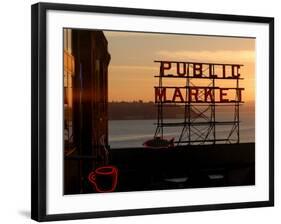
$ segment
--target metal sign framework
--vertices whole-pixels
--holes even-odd
[[[154,88],[166,88],[163,84],[163,79],[185,79],[185,86],[180,88],[183,88],[185,92],[185,97],[182,102],[159,100],[154,100],[157,107],[157,120],[155,133],[154,137],[159,137],[164,138],[164,128],[175,127],[181,127],[181,132],[178,139],[174,142],[178,145],[217,144],[218,142],[231,144],[240,143],[240,118],[239,114],[240,110],[240,105],[244,103],[241,97],[241,89],[245,90],[239,87],[239,81],[243,79],[240,75],[234,76],[233,74],[234,67],[239,67],[244,65],[230,64],[218,64],[195,62],[163,61],[153,61],[160,64],[160,74],[153,77],[158,78],[158,86]],[[228,101],[215,101],[215,89],[220,87],[216,87],[216,80],[221,79],[228,80],[234,82],[235,82],[235,87],[227,88],[235,90],[235,99]],[[212,89],[213,100],[209,101],[203,101],[204,94],[203,90],[198,89],[198,99],[194,101],[187,98],[192,88],[196,88],[193,82],[193,79],[205,79],[210,81],[206,88]],[[165,107],[180,106],[184,108],[184,114],[182,122],[167,122],[163,115]],[[229,120],[225,120],[217,119],[216,113],[217,108],[228,107],[233,107],[233,119]],[[165,65],[167,62],[169,66],[165,68],[169,70],[172,64],[185,64],[184,69],[186,69],[186,75],[172,74],[164,75]],[[229,126],[229,132],[226,137],[220,138],[218,137],[217,130],[218,126]],[[215,67],[223,67],[223,76],[220,77],[216,75]],[[226,73],[225,69],[226,65],[232,67],[232,76],[226,77]],[[201,64],[201,75],[196,75],[196,71],[195,67]],[[173,87],[169,86],[168,88],[178,88],[174,86]],[[208,67],[203,70],[204,65]],[[193,75],[189,72],[193,70]]]

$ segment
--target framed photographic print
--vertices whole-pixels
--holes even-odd
[[[45,3],[39,3],[32,6],[32,218],[38,221],[46,221],[195,211],[273,206],[274,202],[274,56],[274,18],[261,17],[125,8]]]

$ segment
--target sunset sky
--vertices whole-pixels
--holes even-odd
[[[153,76],[159,74],[159,63],[154,63],[154,60],[173,60],[186,61],[224,63],[244,64],[241,70],[241,77],[245,79],[240,82],[240,87],[244,87],[243,100],[247,102],[255,99],[255,39],[247,38],[221,37],[208,36],[163,34],[142,33],[128,32],[110,32],[106,31],[104,33],[108,41],[108,46],[111,57],[109,68],[109,101],[132,101],[137,100],[150,101],[154,101],[154,86],[157,86],[157,79]],[[225,81],[216,84],[222,86],[231,86],[235,87],[235,82]],[[180,81],[174,79],[173,82],[180,85]]]

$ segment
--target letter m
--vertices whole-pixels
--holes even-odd
[[[155,103],[161,102],[165,102],[166,100],[166,88],[164,87],[155,87]]]

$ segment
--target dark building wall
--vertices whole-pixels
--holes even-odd
[[[73,139],[74,143],[77,147],[76,153],[80,156],[91,156],[93,159],[83,160],[79,160],[80,178],[85,179],[90,171],[104,162],[103,151],[99,140],[104,136],[105,144],[108,144],[108,111],[107,107],[108,95],[107,93],[108,89],[108,67],[110,60],[110,55],[107,48],[108,44],[106,39],[102,31],[72,30],[72,51],[75,61],[75,74],[73,78]],[[67,170],[66,170],[64,175],[68,175]]]

